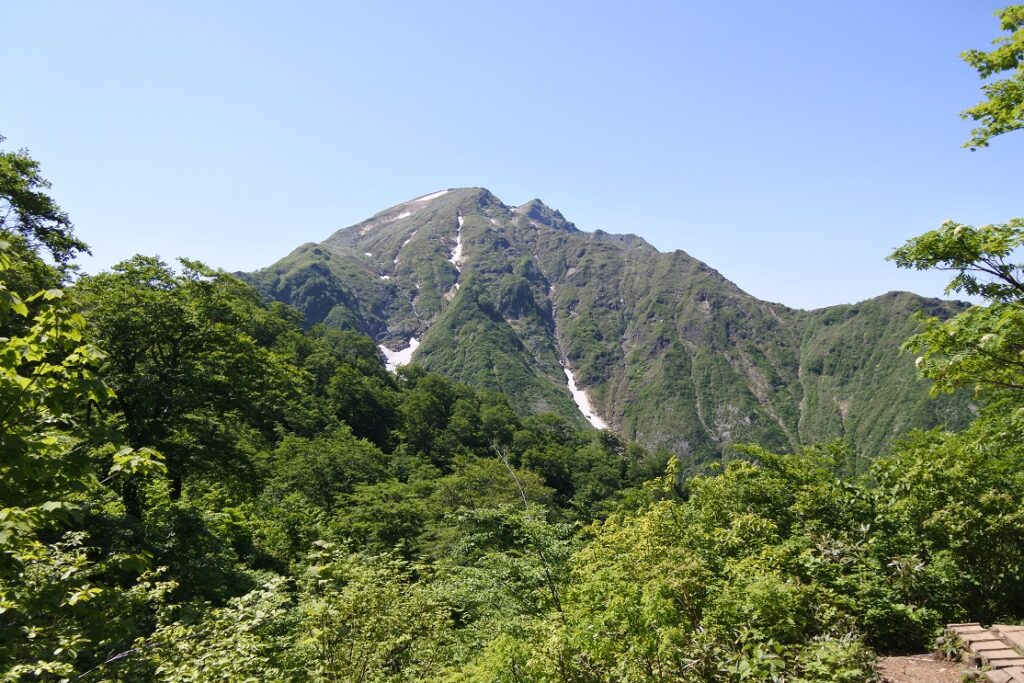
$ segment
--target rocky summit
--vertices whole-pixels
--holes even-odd
[[[955,395],[929,399],[927,385],[916,378],[913,358],[899,352],[900,344],[918,328],[916,313],[947,318],[965,305],[895,291],[860,303],[807,311],[762,301],[748,294],[707,265],[681,251],[661,253],[638,236],[583,231],[540,200],[510,207],[484,188],[464,188],[435,192],[387,209],[320,242],[304,244],[272,266],[244,276],[267,297],[290,304],[303,313],[307,324],[358,330],[376,339],[390,369],[411,361],[475,387],[505,392],[518,410],[553,412],[679,455],[690,466],[721,457],[732,443],[753,442],[782,451],[817,441],[842,440],[859,459],[876,456],[893,437],[913,428],[964,426],[971,418],[967,398]]]

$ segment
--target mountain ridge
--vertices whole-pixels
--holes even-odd
[[[965,305],[893,291],[858,303],[803,310],[757,299],[685,251],[661,252],[637,235],[584,231],[537,198],[518,206],[507,205],[485,188],[455,188],[432,193],[392,206],[359,223],[336,231],[319,243],[305,243],[272,266],[244,276],[266,296],[296,306],[309,323],[360,330],[374,338],[389,357],[416,342],[412,360],[470,385],[505,392],[521,410],[556,412],[577,423],[585,419],[573,384],[589,398],[591,414],[625,437],[675,452],[695,463],[716,459],[738,441],[752,441],[786,450],[813,441],[841,439],[863,456],[875,455],[890,438],[913,427],[965,425],[969,412],[965,397],[927,398],[927,387],[915,379],[912,360],[897,353],[900,342],[915,331],[914,311],[946,317]]]

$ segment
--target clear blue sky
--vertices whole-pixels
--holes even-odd
[[[934,274],[903,273],[883,260],[893,247],[949,218],[981,224],[1024,214],[1024,134],[1006,136],[977,154],[960,148],[971,126],[956,114],[980,99],[979,78],[957,57],[964,48],[986,46],[1000,33],[993,12],[1010,0],[603,2],[104,2],[0,2],[4,80],[0,121],[7,148],[28,147],[96,256],[83,262],[88,270],[101,269],[136,252],[195,257],[232,271],[266,266],[296,247],[414,196],[453,186],[485,186],[511,205],[539,197],[585,229],[638,233],[662,250],[682,249],[705,261],[756,296],[802,308],[856,301],[896,288],[939,296],[946,279]]]

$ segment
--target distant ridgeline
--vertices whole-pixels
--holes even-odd
[[[390,208],[321,242],[304,244],[274,265],[244,276],[266,296],[290,304],[305,314],[307,324],[358,330],[376,339],[391,367],[411,361],[470,385],[505,392],[520,411],[551,411],[615,431],[651,447],[669,449],[691,464],[721,457],[731,443],[754,442],[783,452],[807,443],[841,439],[860,455],[870,458],[886,448],[892,437],[914,428],[965,426],[971,417],[966,396],[929,397],[926,384],[916,379],[912,358],[899,353],[899,344],[916,330],[915,311],[945,317],[960,311],[964,305],[895,291],[860,303],[809,311],[797,310],[751,297],[710,267],[681,251],[661,253],[638,236],[583,231],[537,199],[518,207],[507,206],[484,188],[441,191]]]

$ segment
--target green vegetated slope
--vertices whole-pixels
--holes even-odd
[[[473,386],[505,391],[522,411],[555,411],[583,425],[585,420],[569,394],[563,364],[574,370],[576,383],[587,392],[598,414],[617,432],[652,447],[670,449],[693,464],[720,457],[732,443],[750,441],[779,449],[839,438],[867,457],[881,452],[892,437],[915,427],[962,427],[970,418],[966,397],[931,401],[926,386],[915,378],[912,358],[898,353],[900,343],[916,330],[915,311],[945,317],[963,309],[961,304],[926,299],[907,293],[891,293],[857,304],[804,312],[756,299],[705,264],[683,252],[661,253],[638,236],[583,232],[539,200],[511,208],[485,189],[469,188],[437,193],[390,208],[359,224],[340,230],[320,244],[306,244],[273,266],[246,276],[266,296],[291,304],[305,314],[307,323],[360,330],[394,351],[405,347],[413,337],[422,342],[413,357],[415,362]],[[453,256],[461,239],[461,260]]]

